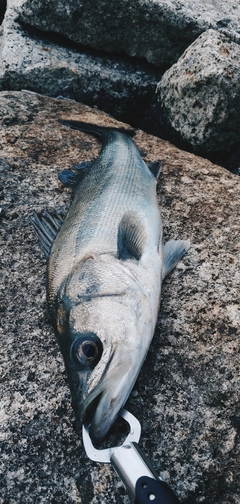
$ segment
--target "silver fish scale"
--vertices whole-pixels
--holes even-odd
[[[117,237],[119,224],[125,212],[130,211],[135,212],[139,215],[143,222],[152,218],[151,205],[153,194],[155,199],[155,181],[147,166],[142,160],[138,151],[132,140],[125,135],[114,131],[111,135],[108,144],[104,146],[99,157],[92,165],[89,172],[77,188],[74,199],[67,216],[53,245],[49,263],[49,301],[56,296],[59,287],[66,278],[86,254],[93,253],[103,254],[108,253],[117,255]],[[147,226],[148,231],[151,235],[151,226]]]
[[[117,253],[117,233],[119,223],[124,213],[128,210],[133,210],[137,204],[139,212],[139,204],[142,197],[142,178],[146,171],[146,178],[153,177],[148,173],[148,169],[141,159],[132,141],[127,138],[124,144],[120,141],[118,146],[114,143],[115,148],[111,150],[111,143],[107,152],[104,152],[104,170],[100,168],[102,155],[98,160],[85,181],[86,189],[86,193],[83,194],[85,187],[79,186],[79,199],[81,202],[81,207],[86,203],[86,208],[81,208],[85,215],[78,230],[75,250],[77,255],[83,243],[97,240],[96,246],[99,251]],[[98,170],[101,174],[101,178],[98,182],[98,192],[93,200],[92,196],[94,191],[92,182],[96,185],[96,179],[95,175]],[[106,160],[106,153],[110,157]],[[89,228],[89,223],[91,223],[91,231]],[[91,204],[89,207],[89,200],[91,200]],[[136,153],[138,157],[136,160]]]

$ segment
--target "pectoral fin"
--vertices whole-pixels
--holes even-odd
[[[176,265],[181,259],[190,246],[190,242],[187,240],[177,240],[171,239],[164,245],[163,250],[163,264],[162,277],[164,278]]]
[[[61,182],[65,185],[66,185],[72,188],[71,189],[75,190],[78,184],[89,171],[92,163],[91,161],[86,161],[74,166],[73,165],[73,169],[66,169],[59,173],[58,177]]]
[[[134,258],[139,261],[141,258],[146,241],[146,235],[142,224],[140,220],[132,213],[128,211],[123,217],[119,225],[118,236],[118,258],[124,260]]]

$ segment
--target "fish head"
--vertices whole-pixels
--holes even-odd
[[[77,419],[86,423],[90,424],[90,434],[93,440],[99,442],[104,438],[118,415],[119,411],[124,405],[133,387],[147,353],[154,330],[156,320],[152,320],[152,311],[146,295],[142,291],[136,292],[136,285],[134,293],[128,284],[128,289],[121,292],[117,291],[113,294],[94,296],[70,308],[67,326],[67,330],[59,341],[65,362],[72,399],[72,405]]]

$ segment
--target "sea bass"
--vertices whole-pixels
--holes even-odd
[[[72,403],[77,419],[91,423],[90,433],[95,442],[103,439],[126,401],[134,385],[151,343],[158,315],[162,280],[182,257],[190,245],[188,241],[170,240],[163,246],[163,231],[156,193],[156,180],[159,164],[154,162],[149,166],[144,162],[128,131],[105,128],[76,121],[60,121],[65,125],[100,136],[102,143],[102,148],[99,156],[96,160],[75,166],[75,170],[64,170],[58,178],[75,189],[73,202],[64,221],[59,216],[46,212],[40,215],[35,214],[34,223],[48,260],[48,280],[47,295],[50,315],[65,363],[72,399]]]

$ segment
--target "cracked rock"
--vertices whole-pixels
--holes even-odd
[[[8,89],[15,90],[27,89],[54,97],[60,96],[83,102],[91,106],[96,106],[121,119],[137,124],[150,105],[158,81],[162,74],[159,69],[155,69],[148,65],[143,65],[133,61],[126,61],[108,56],[90,52],[85,48],[73,47],[61,39],[53,37],[47,38],[45,34],[33,30],[29,32],[26,27],[19,24],[19,0],[9,0],[8,7],[1,30],[0,43],[0,90]]]
[[[19,6],[20,18],[25,22],[44,31],[52,31],[63,34],[76,42],[105,51],[127,54],[133,57],[145,58],[149,62],[159,66],[168,66],[174,63],[185,49],[192,42],[204,31],[210,28],[218,29],[228,34],[236,41],[240,42],[239,24],[240,8],[238,0],[217,0],[210,2],[203,0],[122,0],[116,6],[116,2],[112,0],[93,0],[83,1],[67,0],[22,0]]]

